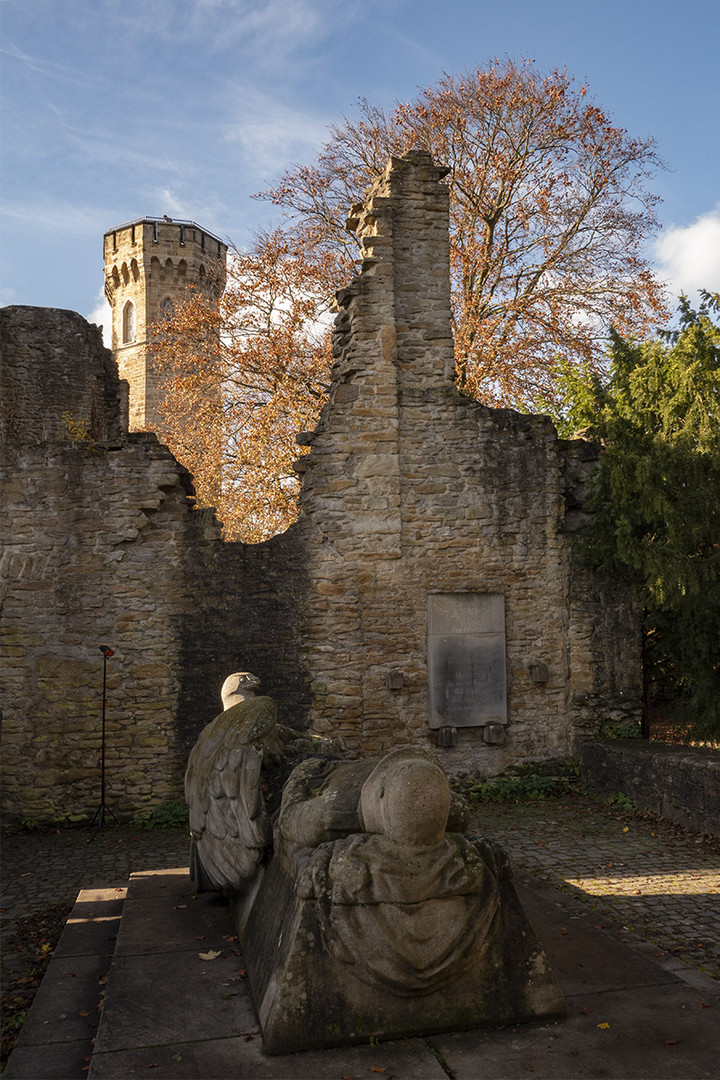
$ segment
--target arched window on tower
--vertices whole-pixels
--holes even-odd
[[[135,341],[136,333],[136,324],[135,307],[132,301],[128,300],[123,307],[122,318],[122,339],[124,345]]]
[[[172,318],[174,313],[174,307],[172,299],[170,297],[166,297],[160,305],[161,317],[168,320]]]

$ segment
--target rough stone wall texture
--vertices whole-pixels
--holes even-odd
[[[440,751],[451,772],[474,767],[492,775],[513,762],[570,753],[575,735],[612,717],[638,716],[640,695],[639,622],[626,589],[580,568],[569,537],[583,519],[583,491],[596,454],[587,443],[562,443],[548,418],[489,409],[459,394],[452,384],[453,360],[450,315],[447,189],[429,156],[419,151],[393,161],[348,222],[363,242],[364,260],[361,276],[338,294],[331,398],[310,441],[312,451],[297,464],[304,471],[301,501],[309,581],[300,648],[313,693],[311,723],[337,731],[354,749],[372,754],[399,742],[428,742],[427,602],[429,593],[501,592],[505,600],[509,724],[503,744],[489,745],[482,727],[460,730],[457,746]],[[545,665],[547,681],[534,681],[530,669]],[[390,690],[387,676],[401,671],[402,686]]]
[[[696,830],[720,836],[720,753],[707,748],[677,747],[641,741],[602,740],[583,742],[581,749],[582,776],[590,792],[602,797],[611,797],[619,793],[631,799],[637,807]]]
[[[129,434],[122,413],[123,387],[110,353],[102,347],[99,331],[73,312],[14,307],[2,312],[3,363],[2,544],[0,583],[0,657],[2,693],[3,810],[12,817],[51,820],[90,813],[99,802],[102,665],[101,643],[116,651],[107,668],[107,804],[123,817],[180,794],[187,753],[202,726],[219,711],[219,688],[229,671],[257,665],[280,702],[297,700],[297,664],[291,663],[292,678],[285,679],[282,654],[277,658],[280,686],[269,680],[269,660],[247,648],[247,631],[260,633],[266,654],[273,639],[273,604],[266,603],[262,619],[249,616],[233,589],[243,571],[259,583],[269,548],[263,544],[244,555],[237,545],[223,545],[214,515],[193,509],[191,478],[153,434]],[[62,414],[84,422],[88,438],[73,437]]]

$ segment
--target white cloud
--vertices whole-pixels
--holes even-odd
[[[63,235],[92,234],[102,236],[108,227],[108,211],[100,208],[89,208],[84,205],[48,196],[37,200],[29,199],[4,200],[2,207],[2,215],[11,221],[21,222],[38,231],[44,230],[53,236]]]
[[[702,288],[712,292],[720,292],[720,202],[714,209],[700,216],[689,226],[671,226],[655,245],[655,256],[659,265],[659,274],[667,283],[672,294],[677,295],[683,292],[692,298],[697,291]]]
[[[242,118],[226,127],[224,138],[226,142],[240,143],[249,168],[260,173],[273,173],[287,166],[289,162],[305,156],[310,151],[317,150],[328,138],[327,120],[323,117],[285,105],[271,96],[249,87],[238,89],[235,101],[235,111]]]
[[[86,317],[88,322],[96,324],[100,326],[103,333],[103,342],[106,348],[111,348],[112,336],[112,311],[110,305],[105,296],[104,288],[99,290],[96,300],[96,306]]]

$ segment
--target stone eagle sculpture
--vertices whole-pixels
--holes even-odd
[[[276,764],[283,758],[285,750],[277,722],[277,707],[270,697],[254,696],[259,680],[249,672],[238,672],[226,678],[221,694],[225,710],[204,728],[190,754],[185,779],[185,794],[189,809],[191,838],[190,874],[198,891],[220,890],[234,894],[242,890],[243,883],[252,881],[272,841],[272,830],[262,790],[262,766]]]

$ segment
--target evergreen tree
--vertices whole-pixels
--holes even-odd
[[[588,556],[597,568],[609,571],[629,569],[640,591],[645,612],[646,674],[652,694],[664,698],[676,725],[700,737],[720,739],[720,325],[720,295],[704,293],[697,312],[684,296],[680,302],[678,327],[651,341],[637,344],[613,333],[606,375],[564,368],[561,379],[564,404],[554,416],[560,433],[567,436],[578,431],[603,443],[603,455],[594,479],[592,502],[594,513],[584,538]]]

